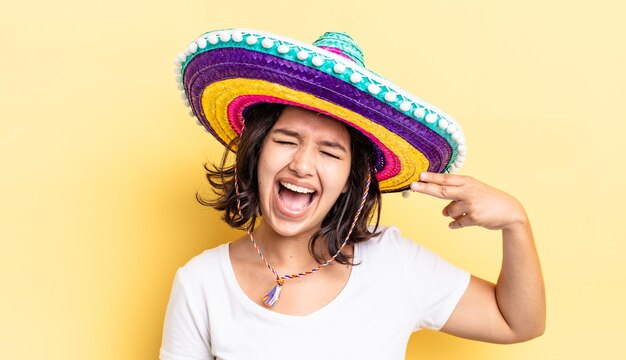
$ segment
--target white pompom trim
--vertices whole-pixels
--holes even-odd
[[[257,43],[258,42],[258,38],[255,36],[251,35],[246,38],[246,43],[249,45],[253,45]]]
[[[425,118],[426,122],[432,124],[436,122],[438,118],[437,114],[431,113],[425,116]]]
[[[413,114],[416,118],[421,119],[425,116],[425,109],[420,107],[419,107],[415,110],[414,110]]]
[[[306,60],[307,59],[309,55],[307,51],[302,50],[297,53],[297,58],[302,61]]]
[[[314,58],[313,56],[312,63],[313,65],[318,67],[324,64],[324,59],[323,58],[319,56],[315,56]]]
[[[333,71],[338,74],[340,74],[344,73],[346,69],[345,65],[338,63],[333,67]]]
[[[218,43],[219,41],[218,37],[213,33],[212,33],[207,36],[207,40],[209,43],[214,45]]]
[[[370,94],[377,95],[379,92],[380,94],[381,89],[378,85],[374,84],[369,84],[368,87],[368,92],[372,93]]]
[[[268,38],[264,38],[266,39],[263,39],[261,44],[265,49],[269,49],[273,47],[274,46],[274,42],[270,39]]]
[[[359,75],[361,74],[354,72],[350,77],[350,81],[353,83],[360,83],[358,82],[362,81],[362,75]]]
[[[236,42],[241,42],[243,40],[243,36],[241,32],[237,31],[232,33],[232,40]]]
[[[231,37],[230,33],[225,31],[223,32],[221,32],[219,36],[220,41],[225,42],[226,42],[230,41]]]

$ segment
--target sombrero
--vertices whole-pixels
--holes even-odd
[[[246,108],[261,102],[288,104],[310,109],[328,115],[357,129],[370,139],[375,146],[376,158],[374,168],[381,192],[395,192],[407,189],[412,181],[417,181],[421,171],[452,173],[463,165],[467,150],[463,133],[458,123],[450,116],[424,101],[419,99],[364,67],[362,51],[353,39],[345,33],[327,32],[311,45],[282,36],[249,29],[228,29],[207,32],[194,41],[174,60],[176,77],[185,105],[191,107],[190,115],[194,116],[204,128],[223,144],[227,144],[237,137],[243,126],[243,113]]]

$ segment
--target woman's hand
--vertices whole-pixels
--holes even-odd
[[[456,229],[469,226],[480,226],[494,230],[498,230],[525,224],[528,220],[523,207],[519,201],[509,194],[483,183],[469,176],[423,172],[420,175],[420,182],[413,182],[410,186],[411,190],[444,199],[452,200],[442,211],[443,215],[455,219],[448,225],[452,229]]]

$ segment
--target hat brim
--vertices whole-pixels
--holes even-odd
[[[222,143],[227,144],[240,133],[245,108],[260,102],[274,102],[300,106],[329,115],[359,130],[372,141],[376,149],[375,171],[382,192],[392,192],[406,189],[412,181],[417,181],[421,171],[448,172],[461,165],[466,150],[460,126],[446,114],[432,106],[410,95],[366,69],[323,49],[274,35],[240,30],[222,31],[205,34],[188,49],[189,54],[181,63],[181,79],[186,97],[198,121]],[[309,54],[305,60],[298,57],[302,50]],[[272,44],[261,42],[261,38],[270,40]]]

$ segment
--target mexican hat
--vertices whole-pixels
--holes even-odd
[[[382,192],[395,192],[407,189],[412,181],[417,181],[421,171],[452,173],[463,165],[467,150],[461,127],[452,117],[428,103],[412,95],[368,69],[364,65],[362,51],[353,39],[345,33],[327,32],[311,45],[282,36],[249,29],[226,29],[204,33],[174,59],[176,78],[185,105],[191,108],[190,114],[210,133],[225,146],[237,137],[243,127],[243,115],[246,108],[261,102],[282,103],[306,108],[332,117],[360,131],[373,142],[376,152],[374,170]]]

